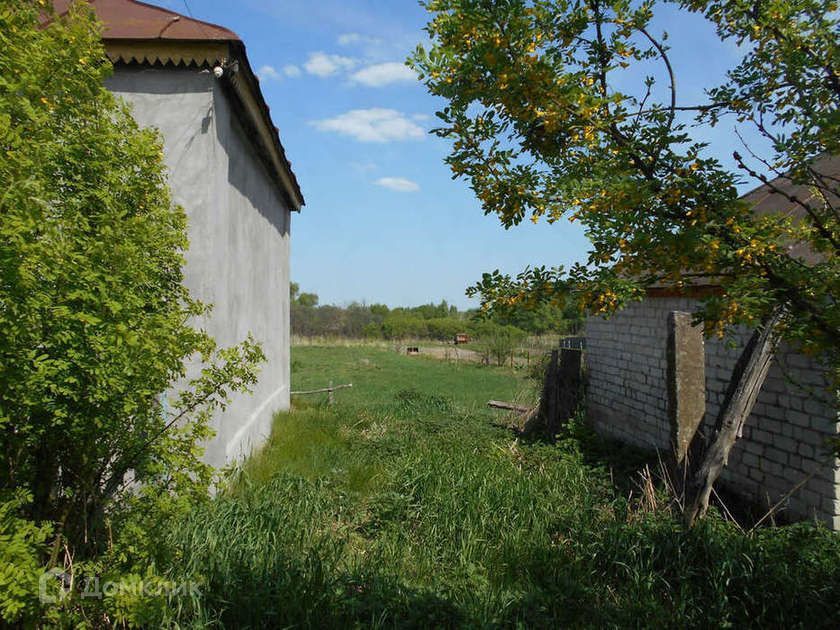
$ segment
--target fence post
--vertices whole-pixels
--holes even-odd
[[[329,383],[328,396],[328,405],[332,406],[333,405],[335,400],[334,397],[333,381],[331,379]]]
[[[546,373],[543,391],[542,401],[545,426],[549,436],[553,436],[556,432],[558,426],[559,386],[559,350],[552,350],[548,368]]]

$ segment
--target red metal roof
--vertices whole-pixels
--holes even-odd
[[[241,41],[238,35],[229,29],[213,24],[197,20],[163,8],[135,0],[86,0],[92,7],[105,28],[103,35],[104,39],[127,39],[134,40],[157,39],[185,41]],[[54,8],[59,15],[67,12],[73,0],[53,0]]]

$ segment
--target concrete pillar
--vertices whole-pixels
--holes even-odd
[[[692,313],[674,311],[669,314],[668,321],[667,368],[668,398],[668,410],[671,429],[671,443],[677,470],[682,470],[693,438],[704,418],[706,397],[704,337],[702,325],[692,325]]]

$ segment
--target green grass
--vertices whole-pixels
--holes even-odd
[[[175,580],[187,576],[201,581],[202,596],[173,611],[183,625],[217,622],[230,627],[633,627],[712,627],[717,626],[834,627],[840,598],[840,542],[835,534],[807,525],[765,530],[749,536],[714,515],[693,531],[685,531],[665,507],[649,508],[614,487],[608,464],[619,459],[625,469],[640,462],[629,452],[601,442],[574,421],[557,445],[524,443],[494,424],[494,413],[483,406],[488,398],[513,398],[526,384],[509,371],[446,364],[365,348],[295,348],[293,388],[318,387],[330,380],[355,383],[352,392],[339,392],[335,408],[314,400],[278,417],[271,441],[245,467],[235,484],[175,530],[169,542],[180,561],[170,572]]]
[[[372,347],[310,347],[292,347],[292,391],[326,388],[332,379],[334,385],[352,383],[354,388],[336,391],[336,399],[346,406],[363,407],[369,410],[390,405],[399,391],[410,389],[445,397],[458,402],[459,407],[471,411],[485,410],[488,399],[511,400],[520,393],[525,382],[521,372],[503,368],[492,368],[469,363],[451,363],[421,356],[405,356],[390,350]],[[326,393],[300,399],[309,403],[326,401]]]

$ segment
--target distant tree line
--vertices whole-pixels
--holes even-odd
[[[383,304],[367,304],[354,302],[347,306],[320,305],[318,294],[301,292],[298,283],[290,284],[291,310],[291,329],[293,335],[308,337],[326,336],[394,340],[410,338],[446,341],[453,339],[457,333],[466,333],[476,338],[504,335],[515,337],[530,335],[575,333],[579,327],[581,317],[573,307],[562,308],[548,303],[532,310],[522,308],[503,313],[494,313],[490,319],[480,317],[478,309],[461,310],[443,300],[438,304],[431,303],[419,306],[390,308]]]

